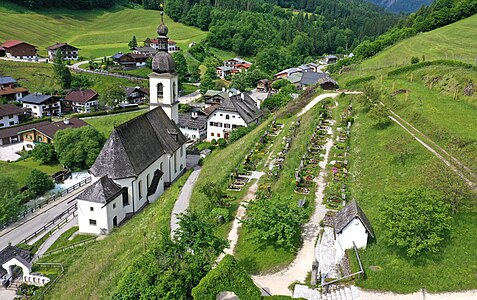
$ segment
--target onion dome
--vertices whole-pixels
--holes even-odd
[[[153,72],[158,73],[174,73],[175,71],[175,63],[171,55],[168,52],[158,51],[153,58],[152,63],[152,68]]]
[[[168,32],[168,27],[164,24],[163,15],[165,13],[161,12],[161,24],[158,26],[157,31],[158,35],[161,36],[167,36]]]

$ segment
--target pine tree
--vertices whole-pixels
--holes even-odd
[[[130,48],[131,49],[135,48],[136,46],[137,48],[138,43],[137,45],[137,40],[135,36],[133,36],[131,41],[128,44],[128,45]]]
[[[70,72],[63,59],[63,57],[62,52],[58,49],[55,56],[54,65],[54,72],[56,76],[59,80],[62,87],[63,88],[70,88],[71,86],[72,76]]]

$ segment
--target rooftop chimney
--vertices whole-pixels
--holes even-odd
[[[192,119],[196,119],[198,117],[198,113],[195,111],[194,110],[191,114]]]
[[[70,119],[69,118],[65,118],[63,121],[63,122],[65,125],[69,125],[70,123]]]
[[[242,101],[243,99],[244,101],[245,96],[244,98],[244,93],[240,93]]]

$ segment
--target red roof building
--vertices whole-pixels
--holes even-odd
[[[99,104],[98,100],[99,96],[97,92],[91,89],[87,89],[83,90],[78,90],[70,92],[64,99],[63,102],[65,107],[71,107],[71,110],[77,112],[89,112],[98,108]]]
[[[4,42],[1,46],[0,44],[0,46],[5,49],[5,54],[6,56],[11,58],[28,59],[36,59],[37,57],[37,51],[36,46],[27,43],[19,40],[12,40]]]

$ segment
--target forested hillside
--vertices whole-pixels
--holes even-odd
[[[401,12],[409,13],[417,11],[421,6],[426,6],[430,5],[433,1],[434,0],[368,0],[371,2],[377,5],[384,7],[386,10],[398,13]]]
[[[428,7],[423,7],[414,14],[410,15],[407,19],[401,21],[397,26],[381,36],[374,41],[365,41],[356,48],[356,53],[359,57],[364,58],[371,57],[385,48],[399,41],[413,36],[421,32],[425,32],[442,27],[473,15],[477,12],[477,0],[436,0],[433,4]]]
[[[174,20],[210,31],[206,40],[208,45],[226,50],[230,50],[242,56],[257,56],[257,64],[263,70],[267,72],[301,63],[309,57],[321,55],[325,53],[344,53],[357,46],[362,40],[379,36],[398,21],[399,17],[386,12],[382,9],[363,0],[340,0],[336,1],[314,0],[301,1],[247,0],[238,1],[232,0],[212,0],[208,1],[192,0],[165,0],[165,11]],[[303,11],[295,11],[287,7],[294,7]]]

